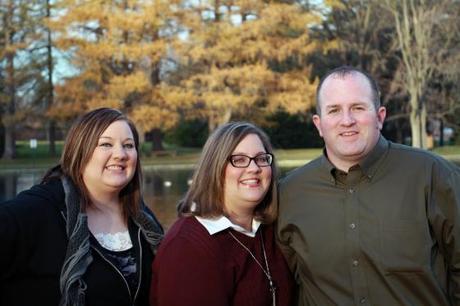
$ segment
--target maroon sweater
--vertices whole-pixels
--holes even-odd
[[[203,226],[193,217],[185,217],[180,219],[171,227],[161,245],[153,263],[153,274],[150,300],[152,306],[269,306],[273,304],[268,279],[259,266],[244,248],[231,237],[229,230],[250,250],[265,268],[260,236],[263,235],[270,271],[276,287],[276,306],[289,306],[294,304],[293,297],[294,281],[289,271],[284,258],[275,242],[273,226],[261,225],[258,230],[254,239],[236,231],[229,229],[217,233],[211,236]]]

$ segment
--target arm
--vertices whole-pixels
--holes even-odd
[[[212,249],[200,241],[189,239],[183,236],[178,236],[162,245],[154,261],[152,274],[153,274],[151,293],[151,304],[158,306],[179,306],[183,305],[192,306],[214,305],[225,306],[229,305],[231,300],[228,292],[231,290],[224,282],[223,263],[219,263],[218,259]]]
[[[276,239],[279,246],[285,258],[291,272],[295,272],[296,263],[295,250],[290,246],[291,242],[291,237],[295,229],[293,225],[288,224],[287,220],[287,216],[289,213],[288,203],[290,203],[291,199],[288,199],[288,195],[284,192],[284,188],[279,183],[278,188],[279,192],[278,197],[278,201],[279,215],[275,227]],[[283,183],[283,181],[280,182]]]
[[[447,269],[447,288],[452,305],[460,305],[460,169],[454,165],[441,163],[440,167],[435,167],[432,179],[432,188],[429,200],[429,205],[430,223],[439,246],[440,253],[444,258],[445,265]]]
[[[1,285],[15,274],[19,262],[24,258],[25,252],[20,250],[24,248],[20,243],[23,239],[23,235],[21,233],[19,224],[10,209],[10,203],[4,203],[0,204],[0,277],[0,287],[4,287]]]
[[[33,252],[37,256],[37,247],[42,246],[43,242],[42,237],[49,237],[49,241],[55,241],[60,237],[65,240],[64,233],[57,233],[54,225],[58,223],[63,224],[63,220],[54,206],[60,200],[53,191],[56,189],[46,188],[41,185],[36,185],[30,189],[22,192],[16,197],[6,202],[0,203],[0,282],[6,281],[13,276],[17,277],[19,273],[26,271],[29,267],[29,261]],[[48,235],[56,235],[51,237]]]

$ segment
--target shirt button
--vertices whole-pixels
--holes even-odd
[[[356,267],[359,265],[359,261],[357,260],[353,260],[352,265]]]
[[[360,301],[361,305],[362,304],[366,303],[366,299],[365,298],[361,298]]]
[[[352,229],[355,229],[356,227],[355,223],[352,223],[348,226]]]

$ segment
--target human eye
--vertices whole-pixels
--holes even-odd
[[[366,109],[363,105],[354,105],[352,108],[353,111],[362,111]]]
[[[248,159],[248,157],[243,155],[234,155],[231,157],[231,161],[233,165],[237,167],[240,166],[246,166]]]
[[[123,145],[124,148],[129,149],[134,149],[135,147],[134,143],[127,143]]]
[[[271,155],[264,153],[265,154],[261,154],[255,157],[256,163],[259,165],[265,166],[270,165],[271,161]]]
[[[108,142],[107,142],[103,141],[105,142],[101,142],[100,141],[99,146],[104,148],[108,148],[112,147],[112,144]]]
[[[335,108],[330,108],[327,110],[327,114],[335,114],[339,112],[339,109],[334,107]]]

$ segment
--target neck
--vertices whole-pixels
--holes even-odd
[[[244,213],[235,213],[234,211],[230,211],[226,214],[229,219],[230,219],[232,223],[236,224],[242,227],[248,231],[252,231],[253,211],[248,212]]]
[[[115,214],[121,213],[121,206],[118,194],[97,194],[99,195],[90,194],[91,206],[93,209],[98,210],[105,213],[117,213]]]

